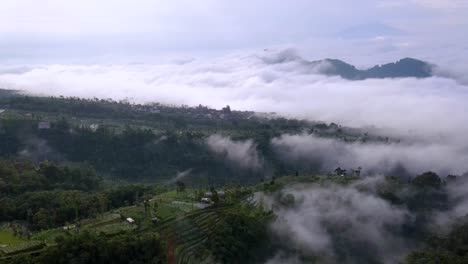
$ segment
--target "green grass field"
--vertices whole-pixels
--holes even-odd
[[[64,230],[60,228],[56,228],[58,229],[51,229],[42,231],[32,236],[32,239],[45,242],[47,244],[53,244],[55,243],[55,239],[60,236],[66,234],[67,231]]]
[[[182,201],[184,201],[189,202],[194,200],[195,199],[195,195],[193,191],[186,190],[188,191],[181,192],[171,191],[160,194],[151,199],[152,201],[163,202]]]
[[[13,232],[9,229],[0,229],[0,244],[3,245],[13,246],[21,244],[25,242],[27,241],[18,237],[14,236]]]

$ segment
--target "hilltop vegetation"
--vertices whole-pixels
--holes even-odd
[[[465,263],[467,246],[465,208],[467,200],[463,191],[466,181],[463,177],[439,175],[430,171],[412,176],[403,167],[384,175],[363,175],[361,167],[326,169],[321,163],[303,160],[288,162],[271,143],[282,135],[313,135],[317,138],[334,139],[343,144],[398,144],[398,139],[338,125],[282,118],[269,114],[236,111],[228,107],[218,110],[203,107],[176,107],[157,104],[144,105],[108,100],[24,96],[12,91],[0,91],[0,213],[0,262],[11,263],[274,263],[298,261],[302,263]]]
[[[176,259],[180,264],[190,260],[193,264],[206,259],[217,260],[229,263],[233,256],[245,263],[252,263],[268,254],[263,252],[261,256],[257,254],[268,238],[267,227],[272,218],[271,214],[256,210],[254,205],[242,202],[254,189],[239,187],[226,189],[226,194],[217,199],[213,198],[214,204],[201,204],[200,199],[207,190],[199,189],[182,189],[172,185],[118,185],[114,186],[102,183],[102,179],[94,174],[79,168],[62,167],[47,163],[37,166],[8,161],[0,162],[1,178],[4,190],[11,190],[0,195],[0,222],[7,223],[0,226],[0,260],[15,263],[89,263],[173,263]],[[74,176],[86,174],[90,182],[97,183],[94,187],[81,190],[82,186],[73,183]],[[28,175],[34,175],[29,182],[16,181]]]
[[[436,214],[449,214],[456,204],[452,201],[449,194],[451,186],[465,183],[452,179],[444,180],[434,173],[429,172],[416,177],[410,183],[394,177],[387,177],[375,182],[362,180],[358,177],[317,175],[280,177],[258,185],[223,187],[221,199],[212,199],[212,203],[201,207],[200,197],[205,197],[208,190],[188,187],[181,190],[176,184],[165,186],[103,186],[86,192],[75,190],[61,190],[56,188],[53,192],[61,198],[51,198],[50,193],[39,190],[3,197],[1,201],[17,201],[19,216],[3,210],[1,215],[9,215],[9,227],[4,226],[0,234],[1,243],[8,245],[2,252],[0,258],[16,263],[69,263],[73,260],[89,263],[127,263],[131,260],[148,263],[263,263],[280,252],[283,257],[291,256],[305,263],[346,263],[358,260],[362,263],[383,263],[380,250],[370,252],[364,248],[374,247],[372,240],[363,240],[363,234],[355,235],[353,240],[349,235],[355,227],[351,214],[348,222],[337,221],[332,218],[324,218],[325,232],[329,234],[336,245],[332,262],[326,250],[322,253],[299,248],[281,233],[275,231],[277,225],[282,222],[285,213],[301,212],[309,201],[300,191],[295,191],[298,186],[313,193],[337,189],[330,198],[339,213],[341,206],[355,206],[353,200],[339,202],[342,194],[355,189],[367,204],[370,199],[390,206],[398,210],[409,210],[404,221],[389,222],[382,232],[403,239],[404,245],[415,244],[419,245],[428,240],[428,249],[423,248],[407,256],[407,263],[424,263],[429,259],[438,259],[442,261],[436,263],[464,263],[464,220],[459,220],[462,226],[446,235],[434,231],[432,216]],[[372,226],[372,215],[357,219]],[[59,221],[66,211],[70,213],[66,221]],[[211,188],[211,193],[221,193],[220,189]],[[27,201],[22,200],[24,196],[33,197]],[[20,212],[27,213],[22,220]],[[66,172],[66,167],[57,169]],[[435,252],[429,247],[438,247]],[[136,222],[128,222],[129,218]]]
[[[227,107],[221,110],[216,110],[205,107],[173,107],[156,104],[150,105],[137,105],[126,102],[116,102],[109,100],[88,100],[76,98],[52,98],[23,96],[4,91],[8,96],[0,97],[5,112],[0,115],[0,157],[25,159],[40,162],[46,160],[62,163],[69,162],[92,166],[97,171],[108,178],[130,181],[166,181],[183,171],[190,170],[192,182],[198,182],[206,185],[232,183],[254,183],[264,179],[266,169],[268,175],[281,175],[303,169],[305,173],[321,170],[320,166],[303,168],[298,168],[282,161],[272,148],[270,143],[272,138],[288,133],[294,134],[308,132],[323,137],[337,138],[349,142],[389,142],[389,137],[375,136],[365,131],[343,127],[333,124],[315,123],[252,113],[234,111]],[[255,168],[238,168],[229,157],[238,155],[230,154],[230,143],[234,145],[243,144],[262,157]],[[207,139],[212,135],[219,135],[224,138],[214,146],[207,144]]]

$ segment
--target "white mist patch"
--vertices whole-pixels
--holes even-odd
[[[189,168],[191,169],[184,170],[186,171],[178,172],[176,175],[173,179],[169,180],[168,184],[169,183],[174,183],[176,182],[184,179],[191,175],[191,173],[193,169]]]
[[[291,257],[285,256],[280,252],[279,252],[272,258],[268,260],[265,264],[297,264],[301,263],[298,257]]]
[[[295,202],[293,206],[283,206],[278,204],[274,197],[266,197],[265,203],[275,207],[275,213],[278,217],[272,227],[274,232],[305,254],[320,256],[325,263],[337,263],[337,258],[346,259],[345,263],[360,263],[356,261],[373,257],[385,263],[395,263],[405,255],[409,249],[408,243],[393,232],[404,224],[409,214],[406,210],[394,207],[384,200],[371,193],[358,191],[354,186],[346,187],[332,185],[327,187],[310,185],[296,185],[284,189],[282,193],[293,195]],[[340,252],[340,247],[348,243],[359,244],[362,252],[352,251],[357,249],[350,249],[346,252]],[[274,258],[271,263],[275,263]]]
[[[315,164],[321,169],[325,171],[331,171],[339,166],[347,169],[351,169],[361,167],[366,171],[382,173],[386,173],[399,166],[402,166],[414,175],[432,170],[442,175],[453,174],[461,174],[468,171],[468,150],[462,144],[456,145],[426,142],[408,143],[409,142],[391,143],[347,143],[336,139],[320,138],[310,134],[291,135],[286,134],[272,140],[272,144],[278,154],[282,156],[288,162],[299,165],[304,163]]]
[[[351,81],[336,77],[328,77],[317,73],[323,71],[328,65],[310,66],[293,51],[287,50],[281,53],[254,55],[236,54],[224,57],[206,60],[194,60],[184,63],[113,65],[53,65],[0,67],[0,87],[10,89],[20,89],[32,94],[75,96],[90,98],[112,98],[116,100],[129,99],[138,103],[157,102],[180,105],[197,105],[201,104],[219,108],[229,105],[235,110],[250,110],[264,112],[275,112],[281,115],[327,122],[335,122],[345,126],[356,127],[376,126],[386,135],[428,144],[428,158],[440,156],[440,162],[446,162],[450,165],[461,158],[457,158],[459,149],[468,149],[468,144],[465,138],[468,133],[468,87],[448,78],[434,77],[423,79],[410,78],[392,79],[372,79],[360,81]],[[439,147],[446,152],[454,150],[446,156],[435,153]],[[418,154],[426,154],[419,150]],[[453,168],[459,170],[460,166]]]
[[[344,125],[355,127],[372,125],[391,129],[402,134],[413,134],[451,137],[460,131],[468,132],[468,105],[464,103],[468,98],[468,88],[451,79],[439,78],[416,79],[414,78],[353,81],[344,80],[338,77],[327,77],[316,73],[322,70],[303,63],[301,59],[287,52],[278,54],[266,55],[260,57],[236,55],[205,61],[194,61],[183,64],[88,65],[59,65],[23,66],[29,70],[19,71],[15,67],[10,71],[4,67],[0,77],[0,87],[10,89],[20,89],[33,94],[76,96],[88,98],[112,98],[116,100],[131,99],[137,102],[160,102],[164,103],[194,105],[203,104],[218,108],[229,105],[234,109],[264,111],[329,122],[337,122]],[[319,64],[318,68],[328,66]]]
[[[447,183],[447,191],[449,200],[450,208],[448,211],[440,212],[435,215],[433,220],[435,227],[436,231],[449,232],[451,227],[462,219],[462,221],[466,221],[468,218],[468,192],[467,194],[468,186],[468,173],[459,178],[458,176],[457,180]]]
[[[256,170],[262,168],[262,163],[260,159],[255,145],[252,140],[240,141],[235,141],[229,138],[218,135],[212,135],[207,138],[206,142],[211,151],[223,157],[228,161],[245,169],[251,169]]]

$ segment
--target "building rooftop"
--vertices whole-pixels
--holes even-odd
[[[46,121],[42,121],[38,123],[38,128],[41,129],[50,129],[51,127],[51,126],[50,122]]]

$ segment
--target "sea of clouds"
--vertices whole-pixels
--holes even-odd
[[[30,94],[42,95],[111,98],[115,100],[127,99],[139,103],[159,102],[178,105],[207,105],[218,109],[229,104],[233,110],[250,110],[264,112],[275,112],[280,115],[317,121],[332,122],[347,126],[360,128],[400,139],[399,143],[346,143],[337,139],[321,138],[309,133],[285,134],[273,139],[271,144],[284,160],[293,164],[319,162],[325,171],[340,166],[348,169],[360,166],[371,173],[385,173],[400,165],[413,175],[431,170],[443,175],[468,172],[468,89],[463,80],[439,76],[423,79],[410,78],[351,81],[319,74],[326,63],[310,68],[294,51],[251,55],[234,55],[208,60],[187,59],[163,64],[89,65],[0,65],[0,88],[18,89]],[[387,227],[401,227],[409,216],[406,210],[394,207],[372,193],[362,193],[354,186],[321,188],[306,185],[292,187],[284,191],[293,193],[300,202],[297,208],[284,208],[276,212],[279,217],[272,227],[275,233],[299,249],[322,255],[332,264],[336,255],[334,239],[327,230],[326,223],[343,228],[342,239],[356,239],[364,245],[373,245],[372,251],[386,263],[396,263],[412,248],[409,242],[388,231]],[[253,140],[237,141],[218,135],[206,138],[206,145],[214,152],[225,156],[226,160],[243,168],[261,169],[264,165]],[[454,204],[453,210],[434,216],[434,222],[444,225],[467,213],[463,184],[450,191]],[[283,256],[279,254],[268,263],[297,263],[296,256]],[[438,68],[435,72],[444,72],[443,76],[460,76]],[[190,170],[178,174],[177,179],[190,174]],[[348,263],[355,261],[351,255]]]
[[[293,50],[278,52],[267,51],[257,54],[233,54],[228,56],[208,59],[187,59],[158,64],[74,65],[0,65],[0,88],[17,89],[30,94],[42,95],[111,98],[115,100],[128,99],[138,103],[159,102],[178,105],[206,105],[217,108],[230,105],[232,109],[272,112],[285,116],[327,122],[335,122],[345,126],[379,130],[385,136],[398,137],[402,141],[397,145],[387,145],[377,144],[362,146],[355,144],[348,145],[330,140],[320,140],[311,135],[285,135],[271,142],[277,147],[297,151],[288,155],[292,160],[299,155],[313,156],[318,151],[335,162],[351,166],[375,166],[403,162],[415,173],[426,168],[442,173],[460,174],[468,170],[468,143],[465,138],[468,131],[468,88],[462,80],[438,76],[424,79],[409,78],[393,79],[373,79],[358,81],[351,81],[319,74],[328,65],[324,63],[311,67]]]

